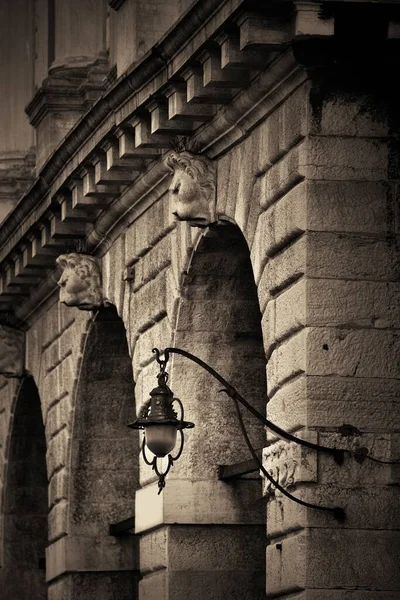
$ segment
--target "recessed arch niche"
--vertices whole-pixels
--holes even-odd
[[[3,527],[3,560],[0,572],[0,583],[1,595],[8,600],[20,600],[28,596],[37,600],[44,600],[48,597],[45,576],[45,551],[48,539],[47,517],[48,513],[48,486],[46,462],[46,441],[39,394],[33,378],[28,376],[22,382],[16,398],[15,408],[11,423],[11,432],[8,440],[4,500]]]
[[[88,331],[75,401],[75,410],[72,436],[69,523],[69,536],[78,541],[77,545],[82,551],[82,557],[77,557],[76,572],[70,574],[70,589],[82,599],[98,597],[103,600],[114,599],[117,593],[120,600],[131,600],[137,597],[137,586],[135,538],[131,535],[115,537],[109,535],[109,525],[134,517],[135,492],[138,487],[138,467],[139,447],[138,434],[126,426],[135,418],[134,384],[131,359],[129,353],[124,324],[114,307],[100,309]]]
[[[184,277],[176,329],[172,345],[191,352],[212,366],[263,414],[265,414],[267,393],[266,362],[262,336],[260,307],[247,242],[238,226],[227,221],[207,230],[198,243]],[[195,428],[186,434],[183,454],[173,467],[169,477],[197,480],[218,480],[218,465],[229,465],[252,459],[240,429],[234,403],[224,394],[219,392],[222,386],[200,367],[183,357],[175,355],[170,369],[171,387],[184,404],[186,420],[195,421]],[[205,532],[211,546],[221,557],[221,564],[226,563],[227,547],[231,549],[229,556],[230,572],[222,576],[221,597],[235,597],[239,590],[249,600],[265,598],[265,507],[262,500],[261,480],[253,481],[259,474],[255,472],[252,481],[239,480],[221,483],[231,487],[239,499],[246,486],[251,486],[251,497],[245,510],[237,525],[208,528]],[[255,449],[261,449],[265,444],[265,431],[263,426],[243,409],[242,414],[246,429]],[[256,523],[248,514],[259,509],[261,522]],[[211,572],[208,581],[216,581],[222,574]],[[233,589],[223,596],[227,584]],[[203,503],[219,500],[205,497]],[[215,591],[215,598],[219,598],[219,592]]]

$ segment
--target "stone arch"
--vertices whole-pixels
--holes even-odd
[[[28,594],[36,600],[46,600],[47,590],[45,572],[45,551],[48,539],[47,517],[48,513],[48,486],[46,462],[46,441],[39,394],[34,379],[26,376],[17,389],[12,409],[10,433],[6,450],[7,462],[5,472],[5,484],[3,498],[3,559],[0,571],[0,588],[6,600],[19,600]]]
[[[256,471],[250,479],[218,482],[218,466],[236,464],[251,458],[241,432],[233,403],[226,395],[218,393],[221,387],[210,375],[188,360],[175,355],[170,370],[172,388],[185,405],[185,418],[195,422],[195,429],[187,433],[184,453],[174,466],[170,478],[208,481],[210,496],[217,493],[219,498],[205,497],[202,502],[204,508],[210,502],[210,515],[204,518],[214,525],[206,534],[215,555],[215,564],[225,564],[229,575],[222,568],[208,574],[206,584],[215,586],[214,598],[233,597],[245,597],[252,600],[265,598],[265,518],[261,485]],[[236,224],[226,221],[222,221],[206,231],[198,241],[183,279],[181,296],[174,336],[173,345],[193,353],[207,362],[231,383],[261,412],[265,413],[267,393],[266,380],[266,365],[261,326],[261,315],[248,245],[242,232]],[[242,411],[245,426],[255,448],[260,450],[265,444],[264,427],[251,416]],[[213,521],[213,505],[220,516]],[[226,507],[216,507],[214,502],[226,502]],[[227,561],[226,548],[232,549]]]
[[[71,558],[65,566],[65,578],[73,597],[88,598],[98,597],[104,600],[115,598],[116,588],[120,600],[136,598],[137,583],[135,570],[137,557],[134,545],[135,539],[133,535],[117,537],[110,535],[110,525],[134,517],[135,490],[138,486],[138,465],[139,445],[137,433],[128,428],[127,424],[134,419],[135,406],[132,367],[124,325],[114,306],[99,310],[88,332],[76,392],[71,447],[68,531],[67,542]]]

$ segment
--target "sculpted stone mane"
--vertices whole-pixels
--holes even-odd
[[[172,151],[166,156],[166,164],[174,175],[169,189],[172,201],[172,212],[178,220],[187,221],[193,226],[206,227],[217,220],[216,209],[216,164],[207,157],[194,154],[188,151],[176,152]]]
[[[22,377],[25,371],[24,366],[24,333],[16,329],[4,325],[0,325],[0,374],[6,377]]]
[[[64,270],[58,282],[60,289],[59,301],[71,307],[76,307],[82,310],[93,310],[100,307],[104,304],[101,281],[101,273],[99,265],[95,257],[87,255],[75,253],[60,255],[56,262]]]

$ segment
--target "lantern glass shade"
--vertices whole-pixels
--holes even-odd
[[[145,427],[145,441],[148,449],[156,456],[161,458],[172,452],[176,444],[177,436],[177,430],[176,426],[169,424],[152,424]]]

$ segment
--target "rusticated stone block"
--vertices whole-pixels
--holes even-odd
[[[385,180],[387,176],[388,158],[387,142],[377,139],[370,140],[365,138],[322,136],[310,136],[305,144],[302,163],[304,175],[309,179],[328,180],[349,180],[376,181]]]
[[[52,508],[56,504],[62,500],[68,498],[69,478],[70,475],[67,467],[65,467],[54,473],[49,482],[48,493],[48,499],[49,507]]]
[[[166,235],[135,263],[135,275],[133,288],[135,292],[147,283],[155,278],[158,274],[169,266],[171,262],[171,239],[170,235]]]
[[[0,374],[6,377],[22,377],[24,373],[25,369],[24,333],[14,328],[4,325],[0,325]]]
[[[131,296],[131,315],[135,315],[131,323],[131,332],[141,332],[152,326],[156,322],[165,316],[166,312],[165,300],[166,296],[166,270],[164,270],[154,279],[150,281]]]
[[[335,181],[309,180],[299,185],[306,187],[307,203],[307,225],[310,230],[319,231],[344,232],[357,232],[369,234],[375,233],[386,234],[390,227],[390,206],[388,202],[388,196],[389,188],[387,183],[380,181]]]
[[[321,102],[320,109],[312,116],[310,124],[310,133],[331,136],[368,137],[384,137],[388,135],[389,128],[388,117],[388,112],[386,108],[378,99],[374,99],[369,95],[356,97],[354,94],[337,91],[336,93],[331,93],[329,97],[321,98]]]
[[[172,338],[172,331],[168,318],[163,318],[144,332],[140,334],[135,345],[133,361],[134,377],[136,382],[142,369],[151,362],[153,361],[154,357],[152,350],[155,347],[160,344],[160,339],[165,346],[170,345]],[[154,373],[156,372],[154,366]]]
[[[264,293],[265,295],[274,294],[296,280],[307,272],[307,254],[308,246],[307,237],[304,235],[275,256],[270,258],[267,263],[267,258],[262,256],[257,250],[257,245],[253,244],[251,255],[254,270],[260,277],[262,273],[262,283],[260,280],[258,294]],[[267,289],[263,292],[260,291],[261,285]]]
[[[288,430],[292,430],[304,425],[308,427],[337,427],[345,423],[350,423],[361,430],[369,430],[372,421],[375,429],[382,431],[399,428],[400,383],[397,379],[344,377],[334,375],[330,376],[309,376],[304,376],[284,384],[273,396],[269,401],[267,408],[268,418]]]
[[[245,571],[230,571],[220,570],[218,571],[174,571],[169,573],[165,571],[160,571],[150,574],[140,581],[139,588],[140,597],[146,600],[179,600],[183,597],[195,600],[201,600],[205,597],[213,598],[228,598],[232,600],[243,600],[243,594],[246,589],[246,600],[263,600],[265,593],[264,587],[265,577],[263,572]]]
[[[217,210],[218,214],[231,215],[233,216],[235,212],[236,199],[239,183],[243,154],[243,150],[242,146],[237,146],[228,153],[219,159],[217,165]]]
[[[257,227],[260,228],[264,246],[263,251],[269,256],[274,254],[304,232],[307,228],[307,200],[308,192],[306,183],[302,182],[297,185],[286,194],[278,201],[267,209],[259,218]]]
[[[174,479],[170,476],[162,495],[158,495],[156,482],[141,488],[136,494],[136,533],[142,533],[157,526],[178,523],[204,525],[210,524],[231,525],[240,523],[258,525],[264,522],[263,508],[259,505],[254,503],[254,495],[256,490],[260,490],[259,483],[255,482],[238,483],[234,486],[228,486],[225,482],[208,480],[193,481],[182,479]]]
[[[300,181],[304,178],[305,173],[304,168],[306,147],[302,143],[292,149],[282,157],[279,161],[272,165],[263,178],[263,186],[260,191],[260,199],[261,207],[265,209],[286,193]]]
[[[166,231],[171,228],[171,219],[169,211],[169,204],[167,200],[167,183],[165,186],[165,196],[160,196],[159,201],[154,204],[140,216],[140,226],[138,227],[135,223],[127,228],[125,232],[125,264],[132,264],[140,256],[153,247]]]
[[[48,517],[48,539],[50,543],[60,537],[67,532],[68,528],[68,504],[67,500],[63,499],[60,502],[56,503],[53,507],[49,512]]]
[[[307,536],[303,533],[298,533],[282,541],[279,545],[274,543],[267,545],[266,558],[268,566],[267,593],[273,595],[294,593],[300,591],[306,587],[307,575]]]
[[[47,465],[48,477],[50,479],[54,471],[61,467],[66,466],[68,458],[68,447],[70,439],[70,434],[67,428],[63,427],[58,430],[48,442],[47,449]]]
[[[310,529],[307,534],[302,533],[283,540],[279,545],[270,544],[267,549],[267,557],[270,567],[267,583],[267,593],[274,595],[299,591],[303,588],[317,588],[323,593],[331,588],[351,587],[357,590],[362,586],[367,589],[372,587],[390,592],[399,587],[399,575],[396,563],[396,557],[399,540],[398,532],[387,532],[368,530],[355,531],[349,530],[336,531],[332,529],[329,533],[329,544],[326,543],[327,529]],[[361,564],[354,551],[355,546],[362,549],[363,560]],[[377,556],[385,560],[385,569],[381,569]]]
[[[135,538],[126,536],[121,538],[107,536],[100,538],[91,538],[80,536],[64,536],[46,549],[47,564],[46,569],[46,578],[48,582],[66,573],[79,571],[84,572],[103,572],[128,571],[135,570],[138,565],[138,557],[135,551]]]
[[[300,486],[295,490],[294,495],[304,501],[327,507],[344,507],[346,514],[346,529],[352,530],[363,529],[367,521],[371,529],[384,530],[397,529],[400,519],[397,508],[397,487],[371,486],[366,479],[362,485],[344,488],[338,483],[321,484],[312,486]],[[278,492],[273,499],[268,500],[267,509],[268,535],[273,540],[284,535],[289,531],[310,527],[324,530],[328,527],[339,530],[341,526],[329,512],[308,509],[294,502]]]
[[[325,588],[352,587],[356,589],[360,587],[391,591],[400,588],[400,574],[397,565],[398,548],[400,541],[399,532],[364,530],[354,531],[350,530],[332,531],[329,544],[326,543],[326,532],[319,529],[312,529],[310,532],[309,543],[313,548],[313,552],[309,556],[307,572],[307,585],[312,588]],[[353,551],[356,546],[363,557],[362,562]],[[383,561],[385,568],[381,567]]]
[[[289,340],[285,341],[274,350],[269,360],[267,367],[267,376],[269,392],[271,398],[278,388],[287,381],[305,372],[307,368],[307,329],[303,330],[291,337]]]
[[[400,268],[399,258],[395,245],[390,245],[386,239],[379,239],[372,235],[370,237],[350,234],[309,232],[307,236],[308,241],[307,248],[307,274],[311,277],[342,279],[361,279],[397,281],[399,276]]]
[[[382,330],[360,330],[349,328],[344,329],[326,328],[308,328],[307,333],[307,372],[311,375],[333,375],[359,377],[398,378],[400,373],[400,360],[399,356],[400,344],[400,334],[394,331]]]
[[[102,276],[104,291],[104,295],[107,299],[107,300],[115,305],[119,314],[121,314],[123,301],[125,282],[123,278],[123,271],[125,259],[125,236],[121,235],[114,243],[102,260]]]

